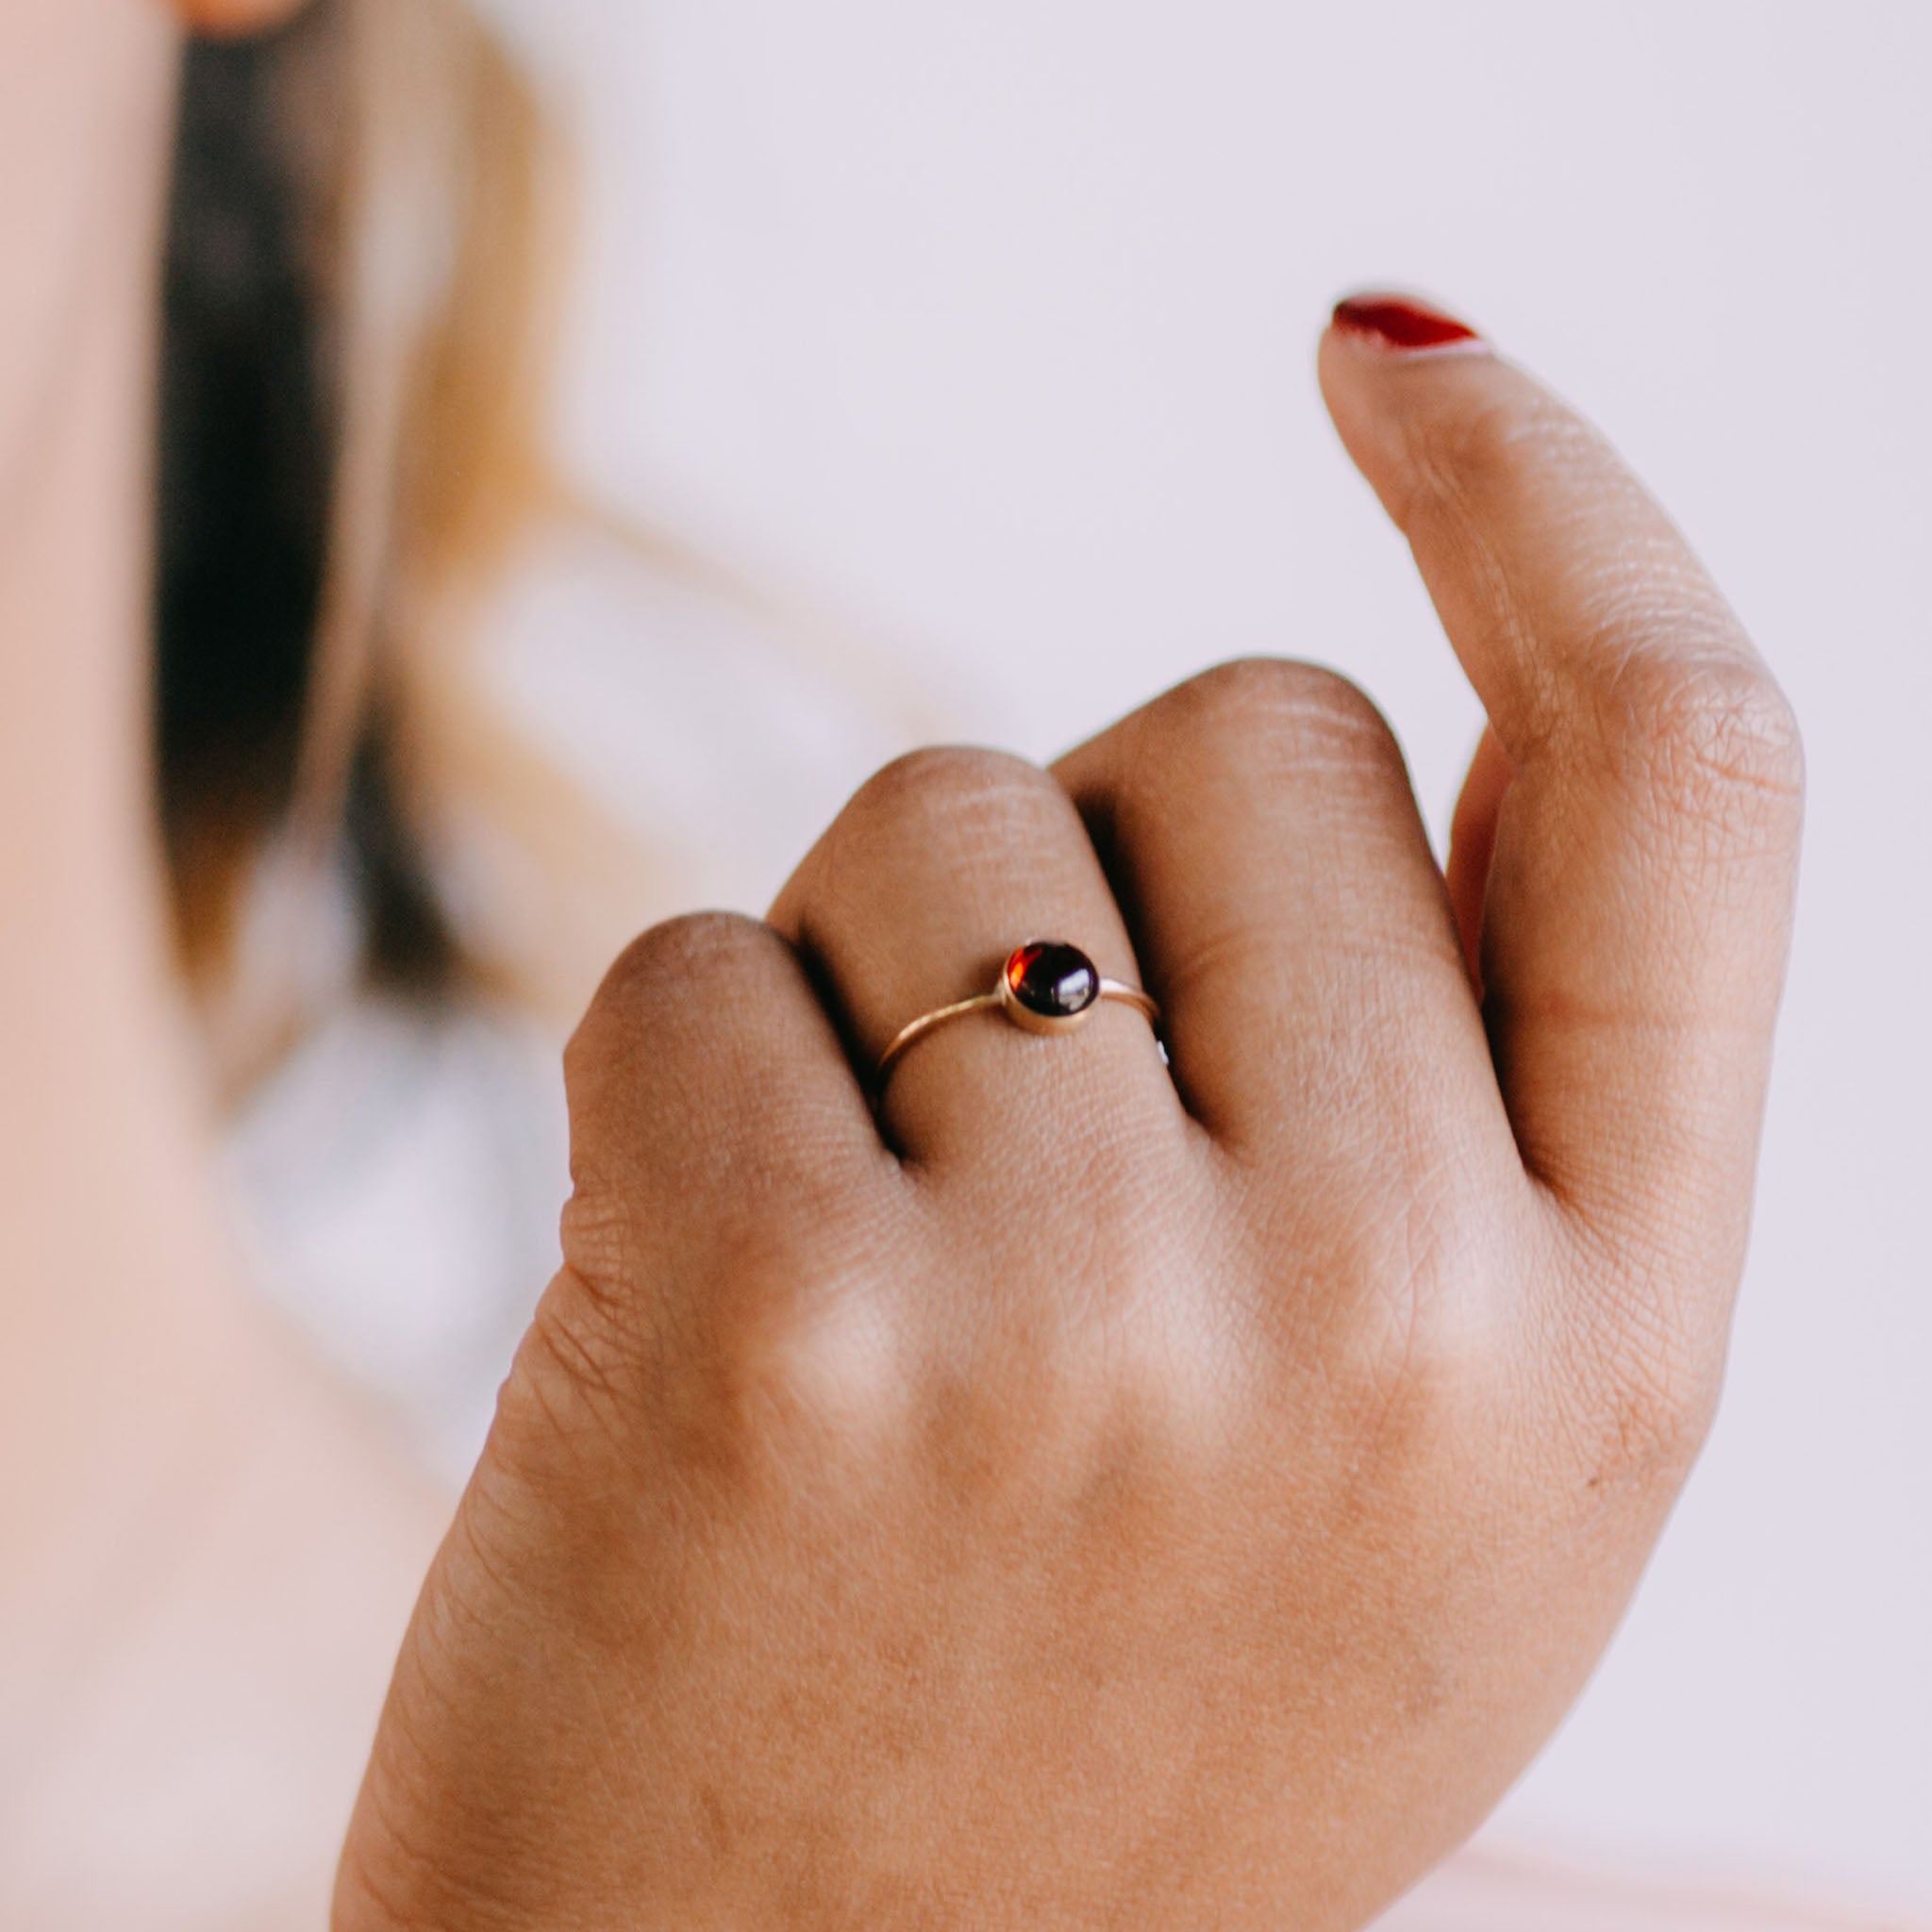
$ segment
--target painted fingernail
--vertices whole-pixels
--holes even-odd
[[[1396,294],[1364,293],[1346,297],[1335,307],[1332,321],[1337,329],[1370,341],[1386,349],[1406,353],[1466,346],[1479,348],[1487,346],[1475,331],[1456,318],[1410,297]]]

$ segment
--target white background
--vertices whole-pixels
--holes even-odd
[[[1351,285],[1401,282],[1449,300],[1603,422],[1681,518],[1787,682],[1807,728],[1813,791],[1804,897],[1732,1380],[1721,1424],[1628,1624],[1578,1711],[1505,1810],[1507,1832],[1718,1873],[1780,1875],[1932,1907],[1932,7],[1909,5],[1292,5],[1266,0],[976,0],[945,8],[894,0],[497,0],[558,85],[584,165],[585,231],[562,428],[577,474],[632,511],[680,526],[756,577],[807,587],[897,646],[945,730],[1045,755],[1194,668],[1257,649],[1327,659],[1367,685],[1401,731],[1430,822],[1440,828],[1479,720],[1397,543],[1334,443],[1311,380],[1312,343],[1330,299]],[[757,904],[867,763],[906,729],[818,735],[812,756],[695,773],[693,896]],[[623,804],[676,816],[651,789],[648,718],[665,625],[586,619],[525,654],[515,686]]]

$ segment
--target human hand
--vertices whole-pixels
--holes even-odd
[[[1358,1926],[1474,1826],[1574,1698],[1625,1603],[1712,1413],[1740,1262],[1799,840],[1801,756],[1788,707],[1684,543],[1601,441],[1525,375],[1439,326],[1367,308],[1324,339],[1321,379],[1346,444],[1404,531],[1492,724],[1462,803],[1445,887],[1387,727],[1351,686],[1310,666],[1248,662],[1192,680],[1045,771],[983,752],[924,753],[862,790],[786,890],[770,923],[687,919],[644,936],[607,979],[568,1056],[575,1179],[564,1253],[408,1637],[344,1858],[336,1926]],[[1062,933],[1163,1002],[1171,1077],[1137,1014],[1109,1005],[1074,1040],[1035,1039],[982,1014],[942,1026],[899,1061],[875,1119],[864,1075],[906,1020],[978,988],[1018,940]],[[1479,948],[1480,1004],[1457,930]]]

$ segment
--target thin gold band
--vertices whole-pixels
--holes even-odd
[[[920,1040],[948,1022],[982,1011],[996,1011],[1025,1030],[1048,1033],[1069,1032],[1083,1024],[1101,1003],[1109,1001],[1133,1007],[1150,1022],[1158,1037],[1161,1025],[1161,1009],[1150,994],[1129,983],[1094,974],[1092,995],[1076,1012],[1044,1015],[1028,1008],[1014,989],[1013,964],[1026,949],[1022,948],[1009,958],[992,990],[957,1001],[919,1016],[901,1029],[883,1051],[874,1074],[874,1093],[882,1093],[891,1070],[905,1052]]]

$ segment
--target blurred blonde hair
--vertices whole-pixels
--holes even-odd
[[[450,943],[425,912],[411,941],[423,979],[439,978],[458,957],[468,976],[509,988],[561,1016],[583,997],[589,976],[650,895],[648,858],[499,721],[462,658],[481,600],[529,528],[562,499],[544,454],[541,419],[569,242],[568,164],[518,63],[462,0],[328,0],[261,54],[259,75],[308,236],[330,438],[317,608],[287,773],[254,788],[188,786],[172,845],[186,954],[225,1084],[242,1085],[287,1046],[320,996],[313,962],[331,950],[319,935],[360,763],[380,753],[384,804],[431,872],[441,830],[455,820],[503,829],[502,849],[517,851],[517,919],[473,911]]]

